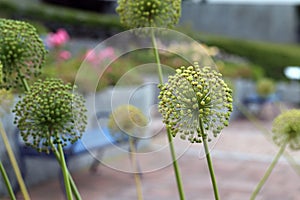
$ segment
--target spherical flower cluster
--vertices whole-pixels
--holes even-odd
[[[138,0],[140,1],[132,0],[119,0],[118,3],[119,4],[116,10],[118,12],[122,24],[129,28],[155,27],[172,28],[178,21],[180,17],[181,13],[181,0]]]
[[[257,82],[256,86],[256,90],[258,94],[262,97],[266,97],[273,93],[276,90],[275,85],[273,81],[274,80],[272,80],[268,78],[263,78]]]
[[[286,111],[278,116],[274,119],[272,129],[273,135],[273,139],[276,144],[280,146],[284,144],[286,142],[288,143],[290,148],[294,150],[299,150],[300,148],[300,110],[296,109],[294,109]]]
[[[31,91],[26,93],[22,100],[18,102],[14,110],[15,114],[16,114],[15,121],[19,129],[24,142],[28,145],[40,151],[49,153],[51,143],[56,144],[62,144],[64,147],[69,142],[73,143],[79,139],[84,131],[87,122],[86,111],[84,104],[84,100],[81,95],[72,92],[73,87],[69,84],[64,84],[60,79],[47,79],[44,81],[38,80],[31,86]]]
[[[0,87],[8,89],[11,87],[15,87],[21,84],[23,78],[30,79],[33,75],[37,75],[40,73],[40,69],[44,61],[46,52],[44,45],[42,41],[39,37],[37,33],[35,28],[29,24],[25,22],[13,20],[5,19],[0,19],[0,60],[3,66],[3,81],[0,85]]]
[[[161,91],[159,97],[160,101],[159,106],[159,110],[164,118],[164,122],[171,131],[171,132],[174,137],[179,133],[182,139],[187,139],[192,143],[196,142],[199,143],[206,139],[210,142],[211,138],[207,133],[211,132],[215,138],[224,127],[228,125],[228,121],[232,110],[232,101],[231,90],[222,79],[222,75],[209,67],[205,67],[201,68],[196,62],[193,66],[177,68],[175,75],[169,77],[168,82],[160,86]]]
[[[144,129],[148,122],[147,117],[143,114],[141,110],[136,107],[132,105],[122,105],[113,110],[113,111],[109,118],[108,126],[110,130],[111,135],[117,139],[118,140],[128,137],[128,135],[135,137],[142,136],[144,133]]]

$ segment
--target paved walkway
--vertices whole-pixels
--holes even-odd
[[[248,200],[252,191],[264,173],[278,149],[272,143],[257,127],[250,122],[245,120],[232,121],[229,126],[224,130],[221,136],[212,150],[212,157],[220,193],[221,199],[226,200]],[[83,199],[92,200],[131,200],[136,199],[135,185],[133,175],[129,173],[125,173],[120,171],[130,169],[129,161],[128,157],[124,155],[105,161],[109,166],[100,166],[97,172],[93,174],[86,169],[79,171],[73,172],[73,176],[78,186]],[[143,174],[142,185],[143,183],[143,192],[145,200],[173,200],[179,199],[176,188],[176,184],[172,167],[170,164],[170,156],[165,135],[161,133],[151,139],[151,143],[143,147],[141,151],[147,152],[146,156],[140,158],[141,167],[143,171],[152,171]],[[197,144],[188,147],[186,142],[179,141],[175,141],[176,150],[179,156],[178,162],[180,167],[187,200],[214,200],[209,174],[207,167],[205,158],[202,157],[202,146]],[[260,193],[257,200],[295,200],[300,199],[300,173],[298,173],[283,159],[281,159]],[[30,192],[33,200],[64,200],[63,195],[60,189],[58,180],[51,180],[37,186],[31,187]],[[263,127],[270,130],[271,122],[264,122]],[[293,153],[294,158],[300,158],[298,154]],[[155,128],[161,127],[158,123]]]

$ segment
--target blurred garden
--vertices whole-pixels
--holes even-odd
[[[297,199],[299,195],[300,161],[297,153],[300,133],[299,123],[300,89],[300,45],[242,39],[198,31],[183,21],[173,27],[179,19],[181,1],[162,3],[154,0],[128,4],[124,0],[110,1],[110,12],[81,9],[40,0],[0,0],[0,63],[1,68],[0,113],[2,120],[0,147],[1,172],[7,171],[7,178],[0,179],[0,199],[55,199],[178,199],[204,199],[268,199]],[[161,16],[156,6],[173,16],[171,20],[166,16]],[[22,57],[27,50],[22,45],[27,42],[32,45],[26,58]],[[127,6],[134,6],[144,12],[126,10]],[[31,25],[13,25],[15,21],[21,21]],[[121,137],[107,132],[122,132]],[[46,158],[51,157],[58,163],[51,163]],[[28,31],[32,25],[35,33]],[[127,31],[131,28],[138,28],[133,31]],[[121,107],[122,104],[134,104]],[[11,53],[18,48],[22,50]],[[8,181],[12,186],[10,192]],[[20,182],[23,176],[25,183]],[[215,173],[212,163],[214,159]],[[163,18],[158,20],[155,15]]]

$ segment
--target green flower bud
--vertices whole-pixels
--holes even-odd
[[[45,81],[37,80],[32,86],[30,92],[26,92],[24,97],[17,103],[13,112],[15,113],[15,121],[20,131],[22,137],[26,144],[38,150],[38,151],[49,152],[49,143],[50,145],[52,140],[54,144],[61,144],[65,146],[69,140],[72,144],[79,139],[84,131],[87,123],[86,109],[84,105],[84,100],[82,96],[76,93],[73,93],[73,87],[69,84],[64,84],[60,79],[46,79]]]
[[[112,136],[119,140],[123,139],[124,137],[128,137],[127,134],[134,137],[142,136],[144,133],[145,127],[148,123],[147,117],[143,114],[141,110],[136,107],[132,105],[122,105],[113,110],[113,111],[109,118],[108,125],[110,132]]]
[[[280,146],[285,142],[288,142],[290,148],[294,150],[299,150],[300,148],[300,110],[296,109],[294,109],[286,111],[278,116],[274,119],[272,129],[273,135],[273,139],[276,144]]]
[[[8,89],[12,87],[16,87],[21,85],[23,78],[30,80],[32,79],[32,76],[36,76],[40,74],[40,69],[45,59],[46,50],[42,41],[39,37],[37,33],[35,28],[31,25],[25,22],[7,19],[0,19],[0,62],[2,63],[3,67],[2,71],[3,73],[2,83],[0,83],[0,88],[4,88]]]
[[[205,67],[201,68],[196,62],[194,66],[182,67],[181,70],[176,70],[175,75],[169,76],[168,82],[161,87],[160,98],[159,96],[160,102],[159,110],[161,113],[167,126],[169,126],[174,136],[178,133],[186,136],[179,136],[182,138],[187,138],[191,142],[202,142],[203,139],[208,139],[210,142],[210,136],[200,130],[207,130],[211,132],[215,138],[224,127],[228,125],[229,116],[232,110],[232,105],[231,90],[222,79],[222,75],[209,67]],[[173,98],[169,98],[172,93]],[[203,125],[203,129],[200,126],[201,123]],[[187,133],[190,136],[186,137]]]
[[[120,22],[129,28],[157,27],[167,28],[171,28],[178,23],[181,13],[181,0],[146,0],[142,1],[130,0],[118,0],[118,6],[116,10],[120,17]]]

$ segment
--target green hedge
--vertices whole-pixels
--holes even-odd
[[[285,79],[283,71],[286,66],[300,66],[300,45],[277,44],[264,42],[250,41],[238,39],[225,38],[225,37],[210,36],[201,34],[193,34],[194,39],[205,42],[207,44],[216,46],[230,53],[236,54],[246,58],[253,63],[262,67],[266,76],[276,79]]]
[[[42,3],[37,0],[22,0],[21,2],[17,0],[0,0],[0,11],[1,15],[5,15],[8,17],[14,17],[15,15],[34,20],[52,22],[60,22],[65,24],[86,26],[99,27],[120,30],[124,30],[123,26],[120,24],[118,16],[114,15],[106,14],[100,14],[92,12],[84,11],[63,7],[46,4]]]

